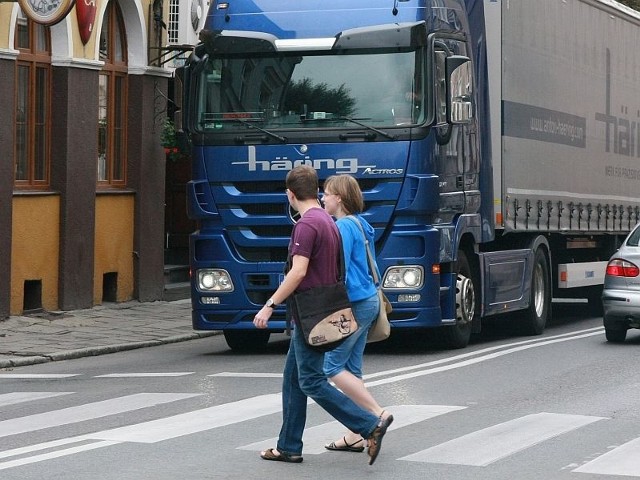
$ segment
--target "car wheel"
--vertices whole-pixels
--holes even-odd
[[[605,327],[605,335],[608,342],[615,343],[621,343],[625,341],[627,333],[627,329],[625,328],[622,329],[618,328],[617,329]]]
[[[270,336],[270,332],[262,330],[224,330],[224,334],[227,344],[232,350],[244,352],[249,352],[263,349],[268,343]]]

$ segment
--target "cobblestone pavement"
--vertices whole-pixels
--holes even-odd
[[[191,304],[189,299],[169,302],[161,301],[143,303],[136,301],[113,304],[106,304],[89,309],[58,312],[46,312],[25,316],[12,316],[0,323],[0,368],[7,368],[81,357],[97,355],[200,338],[217,334],[218,332],[193,331],[191,323]]]

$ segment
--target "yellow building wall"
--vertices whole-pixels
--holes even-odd
[[[94,305],[103,304],[103,279],[105,273],[117,272],[117,302],[128,301],[133,298],[134,282],[133,259],[134,215],[135,198],[133,194],[129,195],[120,194],[116,195],[98,195],[96,199],[96,216],[94,270]]]
[[[10,315],[18,315],[23,312],[24,300],[24,285],[26,280],[40,280],[42,287],[41,297],[42,307],[46,310],[58,310],[58,285],[60,221],[60,198],[56,195],[24,195],[13,197],[12,216],[11,287]]]
[[[8,21],[11,17],[13,7],[13,3],[6,3],[2,2],[0,5],[0,48],[8,48],[10,44],[9,39],[9,34],[10,22]],[[11,46],[13,43],[11,41]]]

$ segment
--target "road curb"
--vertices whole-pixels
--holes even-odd
[[[180,342],[208,337],[220,334],[218,331],[201,331],[188,334],[172,336],[160,339],[154,340],[116,344],[55,352],[50,354],[19,357],[15,357],[8,359],[0,359],[0,368],[11,368],[64,360],[74,359],[91,356],[96,356],[130,350]]]

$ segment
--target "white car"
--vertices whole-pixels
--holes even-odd
[[[640,223],[629,234],[619,249],[609,260],[606,271],[602,298],[604,313],[603,319],[606,337],[609,342],[624,342],[628,328],[640,328]]]

